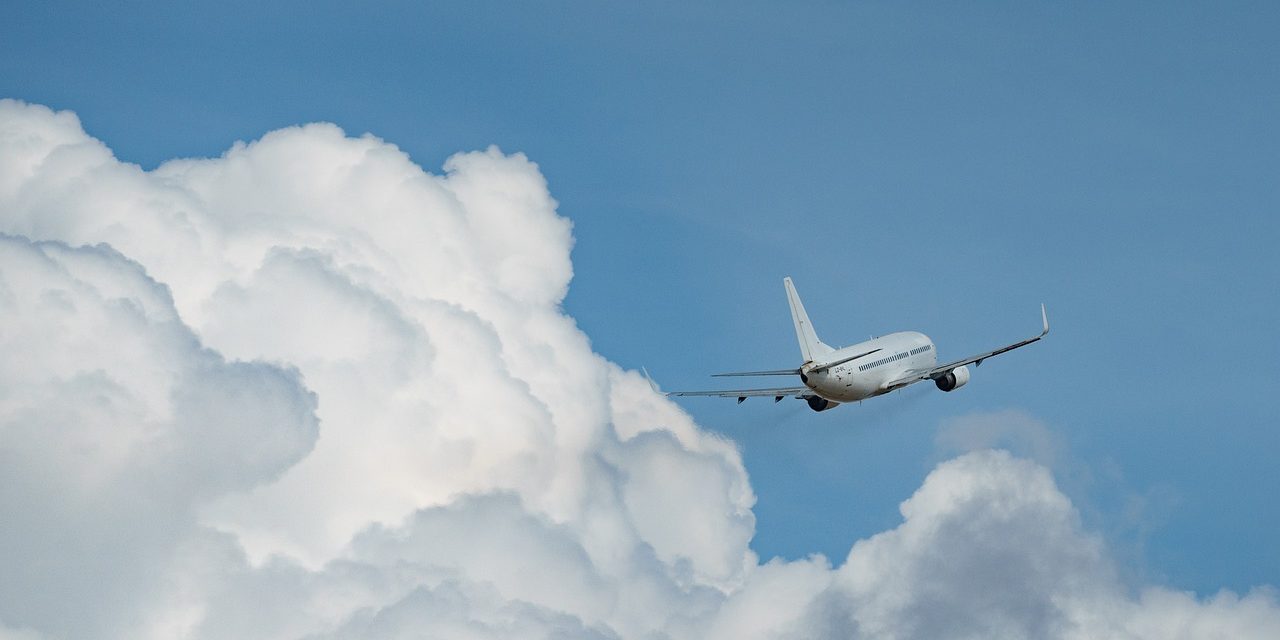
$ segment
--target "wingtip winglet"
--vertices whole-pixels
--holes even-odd
[[[656,384],[651,377],[646,368],[642,366],[642,371],[649,385],[654,392],[663,395],[667,395],[662,393]]]
[[[1042,314],[1043,330],[1041,335],[1043,336],[1049,333],[1050,326],[1047,317],[1047,313],[1046,308],[1044,302],[1041,305]]]

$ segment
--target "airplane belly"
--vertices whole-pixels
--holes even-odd
[[[811,377],[807,382],[807,386],[820,396],[829,400],[840,402],[854,402],[868,398],[876,394],[880,390],[875,381],[863,376],[859,376],[846,373],[842,375],[833,375],[817,377]]]

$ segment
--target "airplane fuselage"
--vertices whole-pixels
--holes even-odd
[[[801,367],[801,380],[814,394],[834,402],[854,402],[887,393],[897,387],[886,388],[886,383],[901,377],[910,369],[932,369],[937,363],[937,354],[932,341],[924,334],[917,332],[898,332],[839,349],[832,353],[824,355],[823,360],[829,362],[863,353],[867,355],[832,367],[815,371],[821,364],[807,363]]]

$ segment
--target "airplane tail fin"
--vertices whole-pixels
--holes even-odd
[[[790,277],[785,277],[784,283],[802,355],[805,361],[810,362],[835,350],[819,340]]]

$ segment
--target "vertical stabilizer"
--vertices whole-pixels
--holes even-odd
[[[835,350],[819,340],[790,277],[785,277],[784,283],[799,344],[805,362],[813,361]]]

